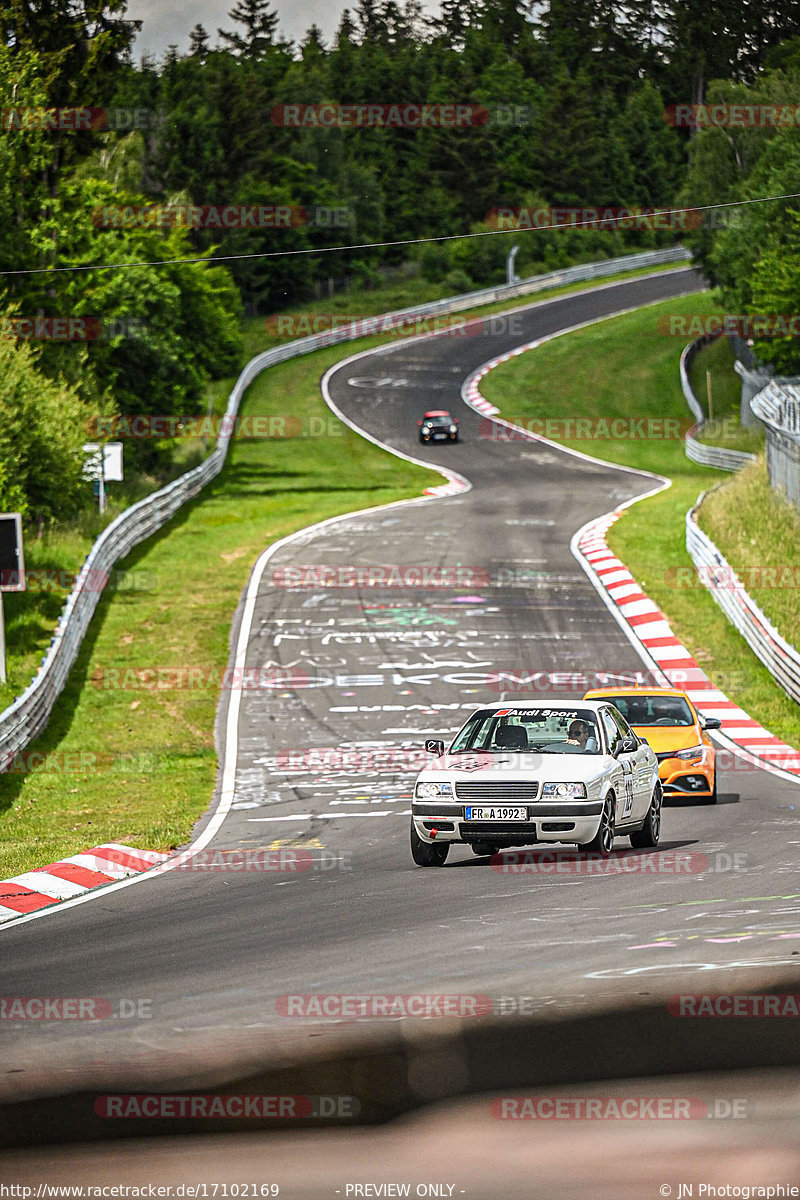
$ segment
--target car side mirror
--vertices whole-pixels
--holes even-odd
[[[445,744],[443,740],[435,739],[427,739],[425,742],[425,750],[437,756],[443,755],[445,751]]]
[[[701,727],[705,730],[721,729],[721,720],[715,716],[707,717],[700,715],[700,721]]]
[[[622,754],[635,752],[638,748],[639,744],[638,738],[634,735],[621,737],[613,751],[613,757],[617,758]]]
[[[422,426],[423,422],[422,420],[418,420],[417,423],[418,426]]]

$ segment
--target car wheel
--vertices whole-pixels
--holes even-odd
[[[615,800],[612,792],[606,799],[597,832],[594,837],[589,843],[583,844],[582,849],[586,852],[599,854],[603,857],[608,857],[612,851],[615,833]]]
[[[429,843],[421,840],[412,822],[411,829],[411,850],[412,858],[416,865],[424,867],[435,866],[443,866],[447,858],[449,850],[449,843],[444,842],[436,843]]]
[[[490,856],[494,854],[497,848],[492,844],[487,842],[476,842],[471,845],[471,848],[474,854],[480,857]]]
[[[661,787],[657,786],[654,790],[647,816],[642,829],[630,834],[630,842],[633,847],[639,849],[656,847],[659,842],[661,825],[662,795]]]

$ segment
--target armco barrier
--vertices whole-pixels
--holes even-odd
[[[751,401],[751,409],[766,427],[766,453],[768,470],[771,486],[783,492],[789,502],[800,509],[800,389],[796,381],[773,379]]]
[[[704,493],[686,516],[686,545],[702,581],[726,616],[747,641],[753,651],[779,684],[795,702],[800,702],[800,653],[778,633],[765,615],[748,594],[733,570],[712,541],[699,527],[696,515]]]
[[[244,367],[229,397],[223,428],[214,451],[201,465],[121,513],[94,542],[63,610],[52,643],[29,687],[0,716],[0,772],[8,769],[16,756],[45,728],[55,702],[63,688],[99,600],[97,581],[135,546],[160,529],[189,500],[223,469],[230,437],[224,426],[232,428],[244,391],[261,371],[280,362],[365,335],[365,323],[361,320],[325,333],[299,339],[257,355]],[[677,264],[691,259],[689,252],[680,247],[659,251],[651,251],[573,267],[510,284],[489,288],[382,315],[394,318],[423,316],[453,312],[523,296],[550,288],[651,266]]]
[[[706,419],[704,411],[693,391],[689,378],[689,367],[695,355],[704,347],[719,337],[722,331],[718,330],[700,337],[686,346],[681,354],[680,365],[680,378],[684,396],[697,422],[685,435],[685,451],[688,458],[696,463],[732,472],[738,471],[755,458],[754,454],[706,444],[699,441],[695,435],[701,432]]]

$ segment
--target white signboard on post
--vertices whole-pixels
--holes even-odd
[[[123,472],[123,442],[109,442],[102,447],[102,459],[100,444],[94,443],[83,444],[83,450],[87,457],[84,466],[84,477],[91,480],[101,479],[107,482],[122,481],[124,477]]]
[[[2,513],[0,517],[0,682],[6,683],[6,656],[4,619],[2,593],[6,591],[24,591],[26,587],[23,547],[21,513]]]
[[[105,512],[105,484],[109,481],[122,481],[123,477],[122,454],[123,444],[119,442],[109,442],[102,446],[96,443],[83,444],[83,451],[87,456],[83,470],[84,477],[95,482],[100,512]]]

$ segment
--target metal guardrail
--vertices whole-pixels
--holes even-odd
[[[298,339],[255,356],[242,370],[231,393],[215,450],[203,463],[121,513],[95,540],[63,609],[51,645],[30,685],[0,716],[0,771],[8,770],[17,755],[43,731],[75,660],[103,590],[100,584],[112,567],[138,544],[163,527],[179,509],[222,471],[242,396],[255,377],[269,367],[298,356],[377,332],[377,322],[461,311],[468,308],[527,295],[537,291],[636,269],[691,260],[690,252],[680,247],[659,251],[650,251],[551,272],[514,283],[485,289],[349,323],[331,331]]]
[[[771,486],[783,492],[791,504],[800,509],[800,386],[796,383],[773,378],[751,401],[751,409],[764,424],[766,429],[767,465]]]
[[[680,373],[681,385],[685,399],[697,422],[685,435],[685,453],[690,460],[698,464],[732,472],[740,470],[757,456],[751,453],[710,445],[699,441],[696,435],[701,433],[706,420],[705,412],[693,391],[689,378],[689,370],[692,360],[699,351],[719,337],[723,330],[719,330],[703,335],[687,345],[682,352],[680,362]]]
[[[706,493],[702,493],[686,517],[686,546],[702,582],[726,616],[748,643],[753,651],[778,683],[795,702],[800,702],[800,653],[780,635],[763,612],[749,595],[733,569],[709,537],[700,528],[697,522],[697,512]]]

